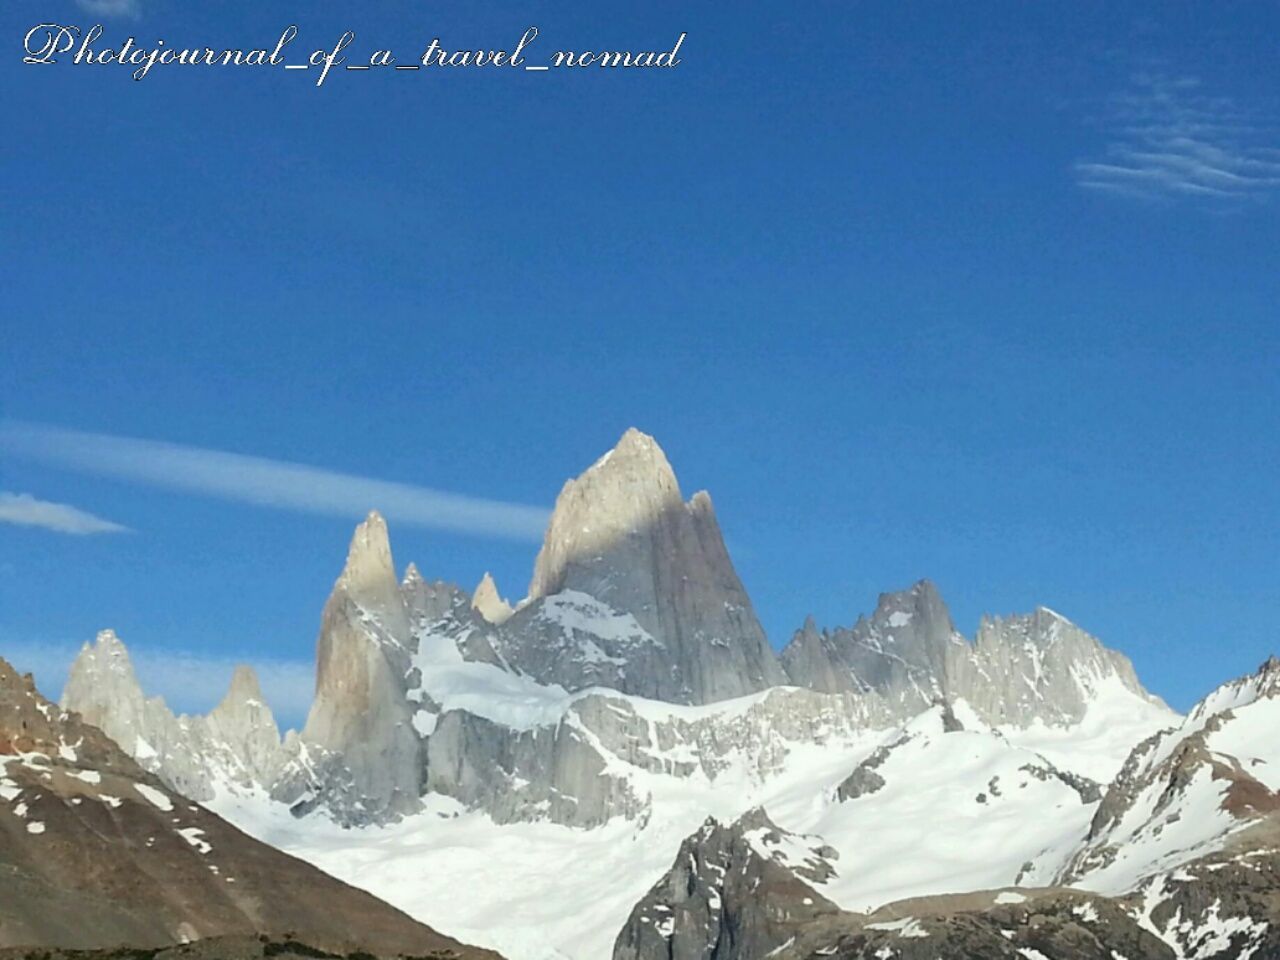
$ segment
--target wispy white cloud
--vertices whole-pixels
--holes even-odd
[[[1209,95],[1197,78],[1137,74],[1126,91],[1110,99],[1100,124],[1110,138],[1102,157],[1077,162],[1074,169],[1078,185],[1086,189],[1145,199],[1193,199],[1236,202],[1263,199],[1280,189],[1280,139],[1273,128],[1229,97]]]
[[[70,505],[41,500],[27,494],[0,491],[0,523],[4,523],[41,528],[66,534],[81,535],[129,531],[127,527],[99,517]]]
[[[234,668],[240,663],[249,663],[258,674],[264,697],[282,727],[300,728],[314,699],[315,667],[310,661],[275,659],[240,658],[185,651],[131,646],[129,653],[144,693],[148,696],[161,695],[174,712],[207,713],[220,701],[230,684]],[[80,645],[72,642],[39,643],[0,640],[0,656],[7,660],[20,672],[33,674],[40,693],[52,700],[59,700],[72,663],[79,652]]]
[[[470,534],[534,541],[540,540],[549,514],[544,508],[478,498],[418,486],[346,474],[300,464],[176,444],[67,430],[34,423],[0,420],[0,450],[12,456],[90,473],[203,495],[293,511],[357,518],[376,508],[394,522]]]
[[[87,12],[97,16],[110,17],[123,17],[137,19],[141,13],[139,0],[76,0],[78,6]]]

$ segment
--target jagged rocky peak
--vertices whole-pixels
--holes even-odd
[[[973,645],[957,632],[941,595],[931,582],[923,579],[906,591],[882,594],[872,616],[860,618],[853,627],[819,631],[811,623],[797,633],[780,657],[793,683],[829,693],[876,691],[906,716],[925,708],[938,699],[967,701],[986,723],[1023,726],[1039,721],[1052,724],[1068,724],[1080,721],[1091,703],[1108,696],[1130,697],[1149,705],[1154,712],[1168,709],[1143,689],[1127,657],[1109,649],[1060,614],[1041,606],[1031,613],[1002,617],[983,617]]]
[[[400,591],[409,621],[411,633],[415,633],[424,626],[452,615],[457,615],[461,609],[470,607],[470,597],[455,584],[441,580],[429,581],[423,578],[415,564],[410,562],[400,586]]]
[[[98,632],[93,642],[86,641],[82,646],[79,654],[73,663],[72,676],[80,675],[85,677],[92,676],[94,683],[106,683],[113,677],[117,683],[133,688],[137,688],[137,680],[126,646],[113,629],[105,629]]]
[[[631,428],[614,448],[561,490],[535,568],[526,605],[504,626],[504,654],[509,662],[537,678],[575,688],[595,684],[613,685],[627,692],[679,702],[706,703],[760,690],[785,680],[727,552],[709,496],[701,492],[685,504],[674,471],[654,438]],[[547,603],[559,596],[570,601],[549,611]]]
[[[263,696],[258,677],[252,666],[245,664],[239,664],[234,668],[230,687],[220,706],[230,707],[237,706],[252,706],[263,705]]]
[[[406,596],[396,575],[386,523],[374,510],[355,530],[345,565],[324,608],[317,643],[317,672],[316,693],[301,739],[327,758],[327,770],[307,773],[316,780],[343,782],[372,820],[398,815],[418,809],[421,779],[420,742],[412,727],[406,680],[413,639]],[[322,786],[300,777],[285,793],[303,794]],[[415,573],[407,583],[410,592],[426,583]]]
[[[228,693],[209,715],[176,716],[159,696],[146,698],[137,680],[127,648],[112,631],[102,631],[94,644],[86,643],[72,665],[62,699],[62,708],[74,711],[112,738],[147,771],[157,775],[171,788],[195,800],[210,801],[219,791],[270,786],[282,760],[279,730],[252,668],[242,665],[235,670]]]
[[[403,618],[403,604],[394,565],[387,526],[383,517],[376,510],[370,512],[364,521],[356,527],[350,545],[346,562],[335,587],[335,593],[341,591],[350,597],[371,615],[388,617],[387,629],[394,632]]]
[[[250,666],[241,664],[235,668],[228,692],[206,718],[209,740],[225,748],[240,766],[240,770],[233,771],[232,778],[245,785],[271,786],[284,760],[280,732],[274,716],[264,697],[256,672]]]
[[[507,600],[500,596],[495,581],[487,570],[472,595],[472,609],[491,624],[500,625],[510,618],[514,610]]]
[[[646,621],[657,608],[651,580],[643,579],[644,571],[623,569],[623,582],[612,588],[606,581],[610,560],[621,554],[642,554],[665,519],[685,509],[676,477],[664,453],[653,438],[633,428],[626,431],[615,447],[577,478],[566,482],[560,493],[535,568],[528,596],[534,600],[568,589],[580,590],[634,614],[630,607],[646,607]]]
[[[935,585],[927,580],[920,580],[909,589],[880,595],[873,615],[859,618],[853,627],[819,632],[811,619],[782,653],[782,662],[793,683],[829,693],[879,691],[908,712],[923,709],[946,694],[947,663],[955,648],[965,646]]]
[[[954,695],[963,697],[990,722],[1024,726],[1038,720],[1048,723],[1071,723],[1082,719],[1089,706],[1101,699],[1121,697],[1143,702],[1154,711],[1174,716],[1162,702],[1143,688],[1127,656],[1107,648],[1096,638],[1060,614],[1043,606],[1030,613],[1001,617],[982,617],[974,646],[966,657],[952,666]]]
[[[85,642],[71,666],[61,701],[63,708],[77,711],[88,722],[100,727],[121,742],[133,743],[129,735],[137,736],[145,730],[145,700],[126,647],[113,630],[107,629],[98,633],[93,643]]]
[[[1187,719],[1188,724],[1201,725],[1214,715],[1227,710],[1243,707],[1260,700],[1280,697],[1280,659],[1273,655],[1263,662],[1254,673],[1248,674],[1221,686],[1194,706]]]

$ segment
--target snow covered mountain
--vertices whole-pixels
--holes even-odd
[[[871,618],[861,617],[853,627],[820,632],[810,618],[780,655],[791,682],[825,692],[876,690],[908,716],[940,700],[964,699],[989,723],[1072,723],[1081,721],[1089,705],[1108,687],[1154,701],[1140,684],[1127,657],[1103,647],[1101,643],[1054,611],[1042,607],[1029,614],[1002,618],[984,617],[972,645],[957,631],[935,585],[923,580],[905,592],[882,594]]]
[[[243,789],[274,782],[282,761],[280,732],[262,694],[254,671],[245,665],[236,670],[225,698],[207,717],[174,716],[160,697],[146,699],[135,675],[126,648],[112,630],[99,632],[95,644],[85,644],[73,665],[62,697],[62,707],[76,710],[86,722],[96,725],[126,750],[144,769],[161,775],[174,790],[200,803],[214,798],[217,784],[233,784]]]
[[[1272,657],[1255,674],[1224,685],[1196,705],[1179,726],[1156,733],[1135,746],[1095,814],[1084,843],[1056,879],[1108,893],[1129,889],[1142,878],[1227,847],[1240,833],[1280,814],[1280,746],[1280,660]]]
[[[935,935],[941,957],[997,942],[1009,957],[1166,956],[1212,928],[1206,904],[1168,897],[1144,905],[1142,888],[1161,876],[1238,876],[1241,866],[1197,867],[1271,824],[1270,756],[1262,738],[1280,671],[1273,667],[1212,697],[1185,720],[1143,689],[1127,659],[1050,609],[982,621],[972,642],[957,630],[937,589],[927,581],[881,597],[873,613],[848,628],[821,631],[811,621],[775,657],[733,568],[706,495],[684,501],[669,464],[653,439],[629,430],[617,447],[562,490],[525,600],[510,606],[487,575],[473,595],[407,567],[399,579],[386,524],[375,512],[359,526],[320,621],[316,699],[303,731],[281,737],[249,673],[238,673],[225,702],[207,717],[178,717],[139,690],[122,643],[109,633],[82,652],[63,697],[174,790],[200,800],[246,831],[396,905],[420,921],[518,960],[603,960],[617,949],[620,960],[690,956],[730,960],[811,948],[856,956],[904,956]],[[1084,914],[1093,915],[1095,954],[1060,950]],[[1051,918],[1045,937],[1005,936],[1028,916],[1024,901]],[[821,850],[821,879],[800,872],[804,850]]]

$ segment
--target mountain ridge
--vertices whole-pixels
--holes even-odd
[[[525,599],[508,605],[487,575],[473,592],[424,576],[413,562],[398,576],[386,521],[374,511],[357,528],[320,619],[316,701],[304,730],[281,737],[265,715],[224,728],[207,717],[169,721],[129,684],[75,685],[68,702],[118,694],[126,749],[149,743],[150,723],[174,732],[150,763],[165,780],[206,786],[213,809],[255,835],[371,891],[430,924],[524,960],[602,960],[625,925],[640,960],[670,941],[640,929],[658,907],[636,908],[708,817],[726,828],[757,809],[779,836],[810,835],[834,852],[821,894],[840,914],[882,910],[894,903],[1015,887],[1042,890],[1078,880],[1119,904],[1145,877],[1178,859],[1148,855],[1135,831],[1114,826],[1163,774],[1146,781],[1134,744],[1164,742],[1188,722],[1143,688],[1128,660],[1050,608],[981,619],[971,640],[957,630],[940,592],[930,580],[885,594],[852,627],[820,629],[811,617],[777,655],[767,644],[726,551],[708,496],[685,499],[660,446],[637,430],[564,488]],[[783,950],[787,926],[745,916],[720,927],[722,943],[741,943],[745,933]],[[1269,698],[1270,683],[1240,681],[1203,710],[1212,719]],[[1197,856],[1210,856],[1266,818],[1262,810],[1195,839]],[[936,923],[940,937],[1001,937],[990,916]],[[249,674],[239,674],[226,699],[231,716],[247,717],[260,698]],[[845,932],[881,950],[896,933],[856,924]],[[702,918],[727,888],[706,886],[684,916]],[[114,636],[102,662],[127,677],[127,650]],[[1076,901],[1041,893],[1066,931]],[[242,757],[252,776],[233,777],[217,765],[222,756]],[[1107,909],[1121,941],[1135,933],[1121,906]],[[1202,751],[1176,770],[1218,770]],[[1113,862],[1141,866],[1113,884]],[[1235,777],[1255,796],[1260,772]],[[1217,735],[1211,720],[1182,738]],[[774,870],[739,857],[748,872]],[[200,741],[212,730],[228,743]],[[702,683],[709,669],[724,682]]]

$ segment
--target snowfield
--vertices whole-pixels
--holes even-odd
[[[443,796],[427,795],[424,811],[391,826],[342,829],[319,814],[299,819],[263,795],[227,786],[209,806],[247,832],[376,895],[451,936],[500,951],[511,960],[608,960],[615,937],[635,904],[668,869],[682,841],[710,817],[728,822],[761,805],[779,827],[836,849],[836,876],[820,889],[845,909],[864,911],[909,896],[1015,886],[1024,862],[1036,864],[1023,883],[1045,883],[1083,839],[1096,805],[1048,770],[1057,769],[1104,782],[1118,771],[1132,744],[1178,718],[1119,689],[1101,695],[1081,725],[1067,729],[998,730],[985,726],[962,701],[952,708],[966,730],[944,733],[942,711],[934,707],[903,727],[865,731],[823,744],[790,742],[780,768],[764,776],[750,756],[737,756],[712,780],[699,770],[689,777],[667,776],[628,766],[625,772],[638,796],[650,798],[650,816],[633,821],[618,817],[591,831],[539,822],[502,825]],[[559,722],[577,697],[484,664],[462,662],[451,639],[424,637],[415,660],[430,698],[448,707],[476,706],[483,714],[518,727]],[[624,697],[646,719],[741,717],[764,693],[708,706],[688,707]],[[836,800],[836,786],[882,745],[889,755],[876,769],[884,787],[846,802]]]

